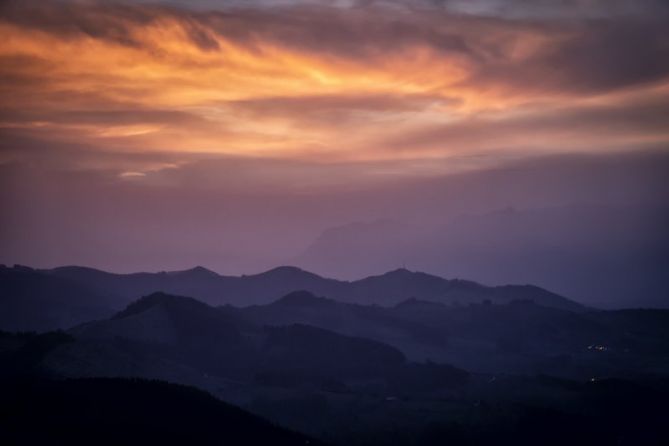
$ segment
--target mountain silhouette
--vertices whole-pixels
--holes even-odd
[[[109,300],[106,296],[79,283],[60,276],[45,274],[30,268],[18,266],[11,268],[0,266],[0,329],[12,331],[46,331],[69,327],[90,320],[108,316],[113,312],[112,308],[118,304]]]
[[[235,345],[241,343],[241,336],[234,322],[225,314],[203,303],[188,297],[174,296],[159,292],[143,297],[109,319],[89,323],[73,329],[71,333],[88,338],[102,338],[121,337],[134,340],[180,345],[186,347],[201,348],[202,344],[207,344],[214,340],[219,345]]]
[[[459,279],[449,280],[433,275],[401,269],[351,282],[328,279],[295,267],[283,266],[256,275],[224,276],[202,267],[172,272],[116,274],[85,267],[61,267],[49,270],[39,270],[21,266],[4,267],[0,268],[0,307],[5,309],[0,315],[0,329],[44,331],[67,328],[89,320],[107,317],[131,302],[156,292],[192,297],[212,305],[225,305],[245,306],[270,303],[295,291],[305,290],[323,297],[343,302],[392,306],[411,298],[448,304],[466,304],[488,301],[497,304],[504,304],[518,299],[531,300],[540,305],[581,312],[586,308],[573,301],[538,287],[513,285],[490,287]]]
[[[328,279],[295,267],[281,266],[259,274],[239,276],[223,276],[201,267],[174,272],[121,274],[109,273],[88,268],[66,267],[38,271],[43,274],[66,279],[117,302],[118,307],[157,291],[193,297],[213,305],[230,304],[240,306],[269,303],[294,291],[304,290],[339,301],[391,306],[412,297],[449,304],[466,304],[488,300],[494,303],[505,303],[518,299],[530,299],[541,305],[577,311],[585,308],[579,304],[566,298],[537,287],[510,285],[499,287],[491,287],[464,280],[450,280],[429,274],[401,269],[351,282]]]

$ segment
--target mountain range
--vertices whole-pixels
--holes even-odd
[[[158,380],[200,388],[217,398],[277,424],[332,444],[440,444],[444,442],[478,444],[533,444],[544,441],[546,429],[557,432],[555,445],[581,434],[593,444],[616,442],[636,432],[648,433],[647,439],[634,435],[637,444],[655,444],[662,421],[656,415],[668,390],[661,379],[669,373],[666,351],[669,347],[669,312],[661,310],[603,311],[580,307],[575,310],[552,308],[525,299],[494,303],[487,301],[456,305],[412,298],[387,306],[343,302],[304,291],[294,291],[270,303],[240,307],[229,305],[213,306],[193,298],[157,292],[142,297],[110,315],[82,323],[60,333],[30,334],[0,333],[0,383],[13,391],[3,393],[0,402],[33,401],[42,408],[34,415],[48,438],[58,437],[58,426],[75,428],[94,397],[103,414],[116,411],[125,395],[137,393],[137,409],[178,414],[190,409],[197,417],[158,415],[140,423],[143,427],[162,419],[175,424],[164,431],[178,436],[194,427],[205,440],[217,437],[208,421],[220,418],[224,427],[239,416],[194,391],[140,381]],[[244,430],[255,423],[251,418],[220,434],[220,441],[275,434],[289,442],[311,440],[257,425],[255,435]],[[29,421],[25,410],[14,416],[22,427]],[[58,417],[47,417],[49,408],[61,407]],[[7,422],[6,412],[1,412],[0,423]],[[154,409],[150,401],[164,401]],[[91,413],[94,426],[101,420]],[[74,395],[65,404],[64,394]]]
[[[138,440],[148,438],[158,422],[171,424],[154,437],[169,442],[189,434],[202,444],[264,442],[263,438],[276,438],[279,445],[322,441],[334,445],[563,444],[579,437],[591,444],[658,444],[665,421],[658,416],[669,392],[665,379],[669,374],[669,311],[656,309],[602,310],[588,307],[533,285],[490,286],[401,269],[351,282],[324,278],[295,267],[280,267],[254,276],[223,276],[201,267],[176,272],[115,274],[79,266],[43,270],[16,266],[0,268],[0,331],[0,347],[0,426],[15,444],[21,444],[21,433],[34,421],[41,429],[27,440],[83,444],[87,425],[97,432],[109,421],[123,429],[140,428]],[[125,400],[135,405],[129,412],[121,409]],[[109,443],[125,442],[110,434]],[[31,412],[26,404],[34,404],[40,409]],[[90,414],[86,408],[101,406]]]
[[[450,280],[419,272],[413,272],[403,268],[355,281],[343,281],[325,278],[295,267],[282,266],[259,274],[240,276],[223,276],[202,267],[181,271],[150,273],[116,274],[85,267],[64,267],[42,270],[20,266],[0,267],[0,308],[7,317],[0,316],[0,328],[11,330],[47,330],[63,328],[111,314],[134,300],[157,291],[192,297],[212,305],[224,305],[245,306],[270,303],[294,291],[303,290],[342,302],[391,306],[411,298],[453,305],[465,305],[490,301],[496,304],[508,303],[515,300],[529,300],[546,307],[582,311],[586,308],[578,303],[536,286],[526,285],[486,286],[470,281],[455,279]],[[28,314],[39,308],[39,317]]]

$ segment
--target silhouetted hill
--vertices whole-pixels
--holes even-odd
[[[0,428],[4,445],[50,444],[77,445],[142,445],[161,444],[165,445],[188,444],[206,445],[239,444],[303,445],[320,443],[303,435],[283,429],[247,412],[216,399],[210,395],[194,388],[157,381],[95,378],[89,379],[12,381],[0,383]]]
[[[242,324],[232,316],[191,298],[168,295],[164,293],[155,293],[148,296],[143,297],[109,319],[91,322],[71,329],[70,333],[78,339],[106,346],[115,339],[132,342],[134,351],[139,351],[142,359],[158,356],[163,360],[186,365],[212,373],[234,375],[248,366],[249,358],[252,354],[250,343],[244,338],[240,330]],[[142,365],[140,360],[140,367],[155,370],[155,364]],[[118,349],[111,349],[110,354],[118,356]],[[133,367],[131,362],[123,366]]]
[[[493,287],[487,287],[471,281],[461,280],[447,280],[437,276],[419,272],[413,272],[406,269],[398,269],[379,276],[373,276],[351,283],[347,301],[356,301],[360,303],[380,303],[393,305],[412,297],[424,300],[452,304],[465,304],[489,300],[495,304],[507,303],[513,300],[524,299],[532,300],[543,306],[579,311],[584,310],[582,305],[538,287],[512,285]]]
[[[217,277],[218,275],[217,273],[201,266],[197,266],[187,270],[179,271],[175,271],[169,274],[178,275],[184,277],[194,278],[198,278]]]
[[[109,316],[112,312],[112,304],[103,295],[81,283],[62,277],[45,274],[26,267],[8,268],[0,265],[0,329],[15,331],[45,331],[66,328],[90,320]]]
[[[241,276],[233,286],[221,291],[220,295],[225,297],[223,301],[235,305],[242,306],[259,303],[269,303],[294,291],[307,290],[317,294],[332,298],[336,296],[338,290],[344,291],[346,283],[322,277],[295,267],[287,266],[281,266],[259,274]]]
[[[203,342],[207,344],[214,341],[219,345],[236,345],[242,340],[234,320],[227,315],[193,298],[169,295],[164,293],[154,293],[131,304],[108,320],[93,322],[74,328],[71,332],[81,337],[92,338],[105,338],[117,337],[151,342],[170,343],[201,348]]]

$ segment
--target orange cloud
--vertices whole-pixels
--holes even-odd
[[[595,118],[576,122],[568,116],[592,116],[592,100],[616,108],[666,84],[669,63],[647,61],[667,54],[667,32],[636,24],[596,23],[588,27],[581,24],[471,17],[451,13],[375,6],[346,9],[308,6],[201,13],[157,6],[110,5],[101,3],[52,3],[33,5],[9,2],[3,7],[0,25],[1,129],[16,135],[122,153],[161,152],[309,158],[327,162],[415,158],[443,158],[454,154],[516,150],[588,150],[624,141],[625,145],[667,143],[667,134],[658,126],[635,127],[638,119],[631,115],[611,138]],[[614,53],[601,51],[627,37],[623,55],[638,66],[616,70],[621,59]],[[602,72],[586,58],[596,56],[609,72]],[[621,89],[634,97],[615,100]],[[640,45],[646,53],[632,56]]]

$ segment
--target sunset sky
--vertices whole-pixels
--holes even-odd
[[[669,9],[660,2],[578,1],[540,2],[467,1],[202,2],[122,3],[103,1],[41,2],[3,1],[0,35],[3,163],[50,158],[70,168],[110,170],[121,179],[137,179],[205,157],[246,157],[307,160],[321,163],[406,161],[407,170],[433,173],[511,157],[561,152],[595,152],[650,148],[666,145],[669,135],[669,30],[665,23]]]
[[[379,203],[373,190],[390,200],[399,184],[434,181],[536,160],[567,159],[622,157],[666,152],[669,142],[669,4],[662,0],[507,0],[161,1],[4,1],[0,3],[0,179],[3,219],[0,237],[9,248],[1,261],[45,265],[88,262],[114,269],[171,267],[211,259],[214,251],[243,251],[228,244],[247,236],[248,221],[263,222],[253,237],[302,246],[330,225],[393,216],[360,203]],[[146,250],[169,245],[171,253],[134,262],[108,248],[139,244]],[[508,197],[479,205],[477,212],[518,202]],[[621,179],[599,175],[627,190],[624,172]],[[544,205],[572,203],[580,194],[573,195]],[[593,202],[617,194],[601,188]],[[282,230],[312,219],[295,234]],[[347,191],[355,195],[343,201],[332,197]],[[648,199],[641,192],[627,202]],[[645,166],[633,174],[643,179]],[[90,250],[74,246],[84,240]]]

